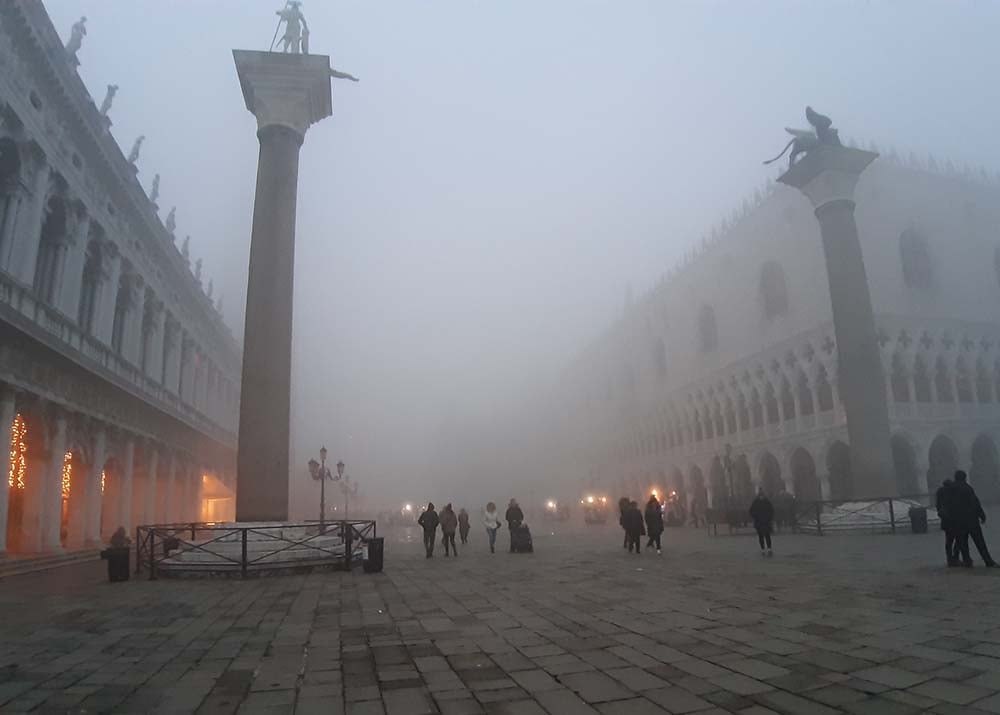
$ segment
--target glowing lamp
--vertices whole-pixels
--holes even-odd
[[[593,496],[588,496],[587,498],[587,502],[592,504],[595,500]]]
[[[342,460],[337,462],[336,466],[338,477],[342,477],[344,472],[345,466],[344,462]]]

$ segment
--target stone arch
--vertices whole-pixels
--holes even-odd
[[[787,313],[788,309],[788,294],[784,271],[779,263],[773,260],[769,260],[763,264],[760,274],[759,285],[759,294],[765,319],[769,321]]]
[[[33,282],[34,291],[42,301],[50,305],[54,305],[58,286],[60,281],[60,266],[69,228],[69,207],[64,197],[57,193],[47,197],[39,240]]]
[[[1000,460],[996,444],[991,436],[981,432],[971,444],[969,478],[981,497],[992,502],[1000,498]]]
[[[810,453],[803,447],[798,447],[792,453],[789,460],[789,466],[792,477],[795,496],[800,501],[818,501],[823,498],[814,460]]]
[[[713,306],[705,304],[700,308],[698,320],[699,348],[702,353],[706,353],[714,351],[718,345],[718,331],[715,312]]]
[[[758,464],[758,479],[766,494],[772,497],[784,490],[784,483],[781,476],[781,469],[780,464],[776,457],[769,451],[765,451],[761,454]]]
[[[916,452],[910,440],[901,434],[895,434],[889,439],[894,467],[896,488],[900,495],[916,495],[920,490],[916,457]]]
[[[959,467],[959,451],[953,440],[946,435],[940,434],[933,440],[928,450],[928,460],[927,483],[929,489],[934,489],[946,479],[952,478]]]
[[[929,290],[933,284],[933,274],[931,256],[926,238],[917,229],[910,227],[902,232],[899,239],[899,245],[902,273],[904,284],[909,288],[916,290]]]
[[[834,501],[849,501],[854,495],[854,483],[850,451],[847,444],[839,440],[832,443],[827,450],[826,457],[826,465],[829,483],[830,499]]]

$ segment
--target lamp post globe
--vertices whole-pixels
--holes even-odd
[[[344,473],[345,465],[341,459],[336,466],[338,478],[342,478]]]

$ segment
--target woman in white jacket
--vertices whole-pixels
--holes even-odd
[[[491,553],[495,553],[495,542],[497,532],[501,525],[495,503],[489,502],[484,513],[483,521],[488,534],[490,549]]]

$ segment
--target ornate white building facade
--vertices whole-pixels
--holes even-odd
[[[718,506],[730,492],[745,500],[761,484],[772,493],[785,488],[801,499],[847,500],[854,494],[845,417],[838,394],[838,370],[828,282],[818,223],[807,200],[797,191],[778,185],[756,196],[686,263],[633,305],[566,372],[557,388],[558,411],[547,416],[555,451],[547,466],[561,474],[561,483],[639,494],[658,485]],[[877,160],[862,176],[856,191],[856,217],[880,340],[897,495],[928,493],[957,468],[965,468],[982,495],[1000,496],[997,444],[1000,439],[1000,180],[991,175],[892,156]],[[727,444],[734,463],[732,480],[724,467]]]
[[[0,552],[48,552],[98,543],[119,526],[182,520],[231,518],[240,373],[240,348],[189,266],[188,256],[174,245],[173,220],[161,224],[154,196],[148,197],[136,177],[139,141],[127,158],[110,133],[107,112],[98,108],[78,75],[76,56],[65,48],[39,0],[0,4],[0,441],[11,446],[7,484],[0,491]]]

